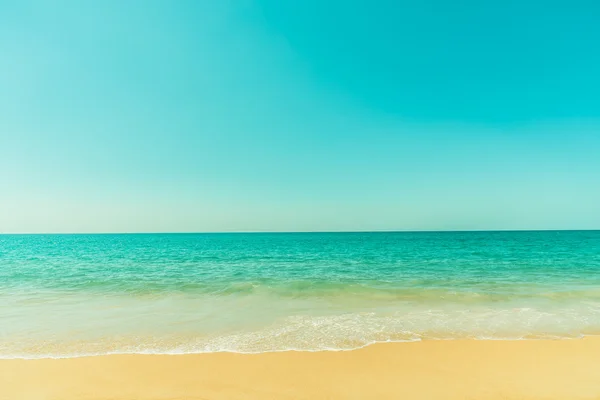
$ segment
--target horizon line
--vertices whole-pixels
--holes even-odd
[[[174,235],[197,234],[310,234],[321,233],[325,234],[332,233],[462,233],[505,232],[595,232],[600,231],[600,228],[592,229],[475,229],[453,230],[334,230],[304,231],[271,231],[267,230],[261,231],[168,231],[153,231],[145,232],[141,231],[121,232],[111,232],[107,231],[101,232],[0,232],[0,236],[17,235],[137,235],[170,234]]]

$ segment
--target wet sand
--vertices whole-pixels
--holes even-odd
[[[600,399],[600,337],[575,340],[487,341],[465,340],[378,344],[359,350],[339,352],[289,352],[248,355],[225,353],[186,355],[113,355],[65,359],[13,360],[0,360],[0,399],[63,400],[87,399],[102,400],[281,399],[469,399],[477,400],[495,399],[545,399]]]

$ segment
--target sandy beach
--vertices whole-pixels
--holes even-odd
[[[68,400],[75,399],[113,400],[265,399],[541,399],[600,399],[600,338],[587,338],[578,340],[486,341],[465,340],[378,344],[354,351],[332,352],[290,352],[255,354],[216,353],[189,355],[115,355],[64,359],[0,360],[0,399]]]

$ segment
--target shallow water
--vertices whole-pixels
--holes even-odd
[[[28,357],[65,357],[90,354],[129,353],[186,353],[224,351],[247,352],[350,349],[381,341],[472,338],[492,339],[571,338],[600,333],[600,231],[551,231],[539,232],[214,234],[66,235],[0,235],[0,358]]]

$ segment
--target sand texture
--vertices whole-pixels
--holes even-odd
[[[359,350],[339,352],[287,352],[243,355],[228,353],[185,355],[113,355],[64,359],[0,360],[0,399],[65,400],[86,399],[103,400],[280,399],[504,399],[600,399],[600,337],[576,340],[486,341],[465,340],[378,344]]]

